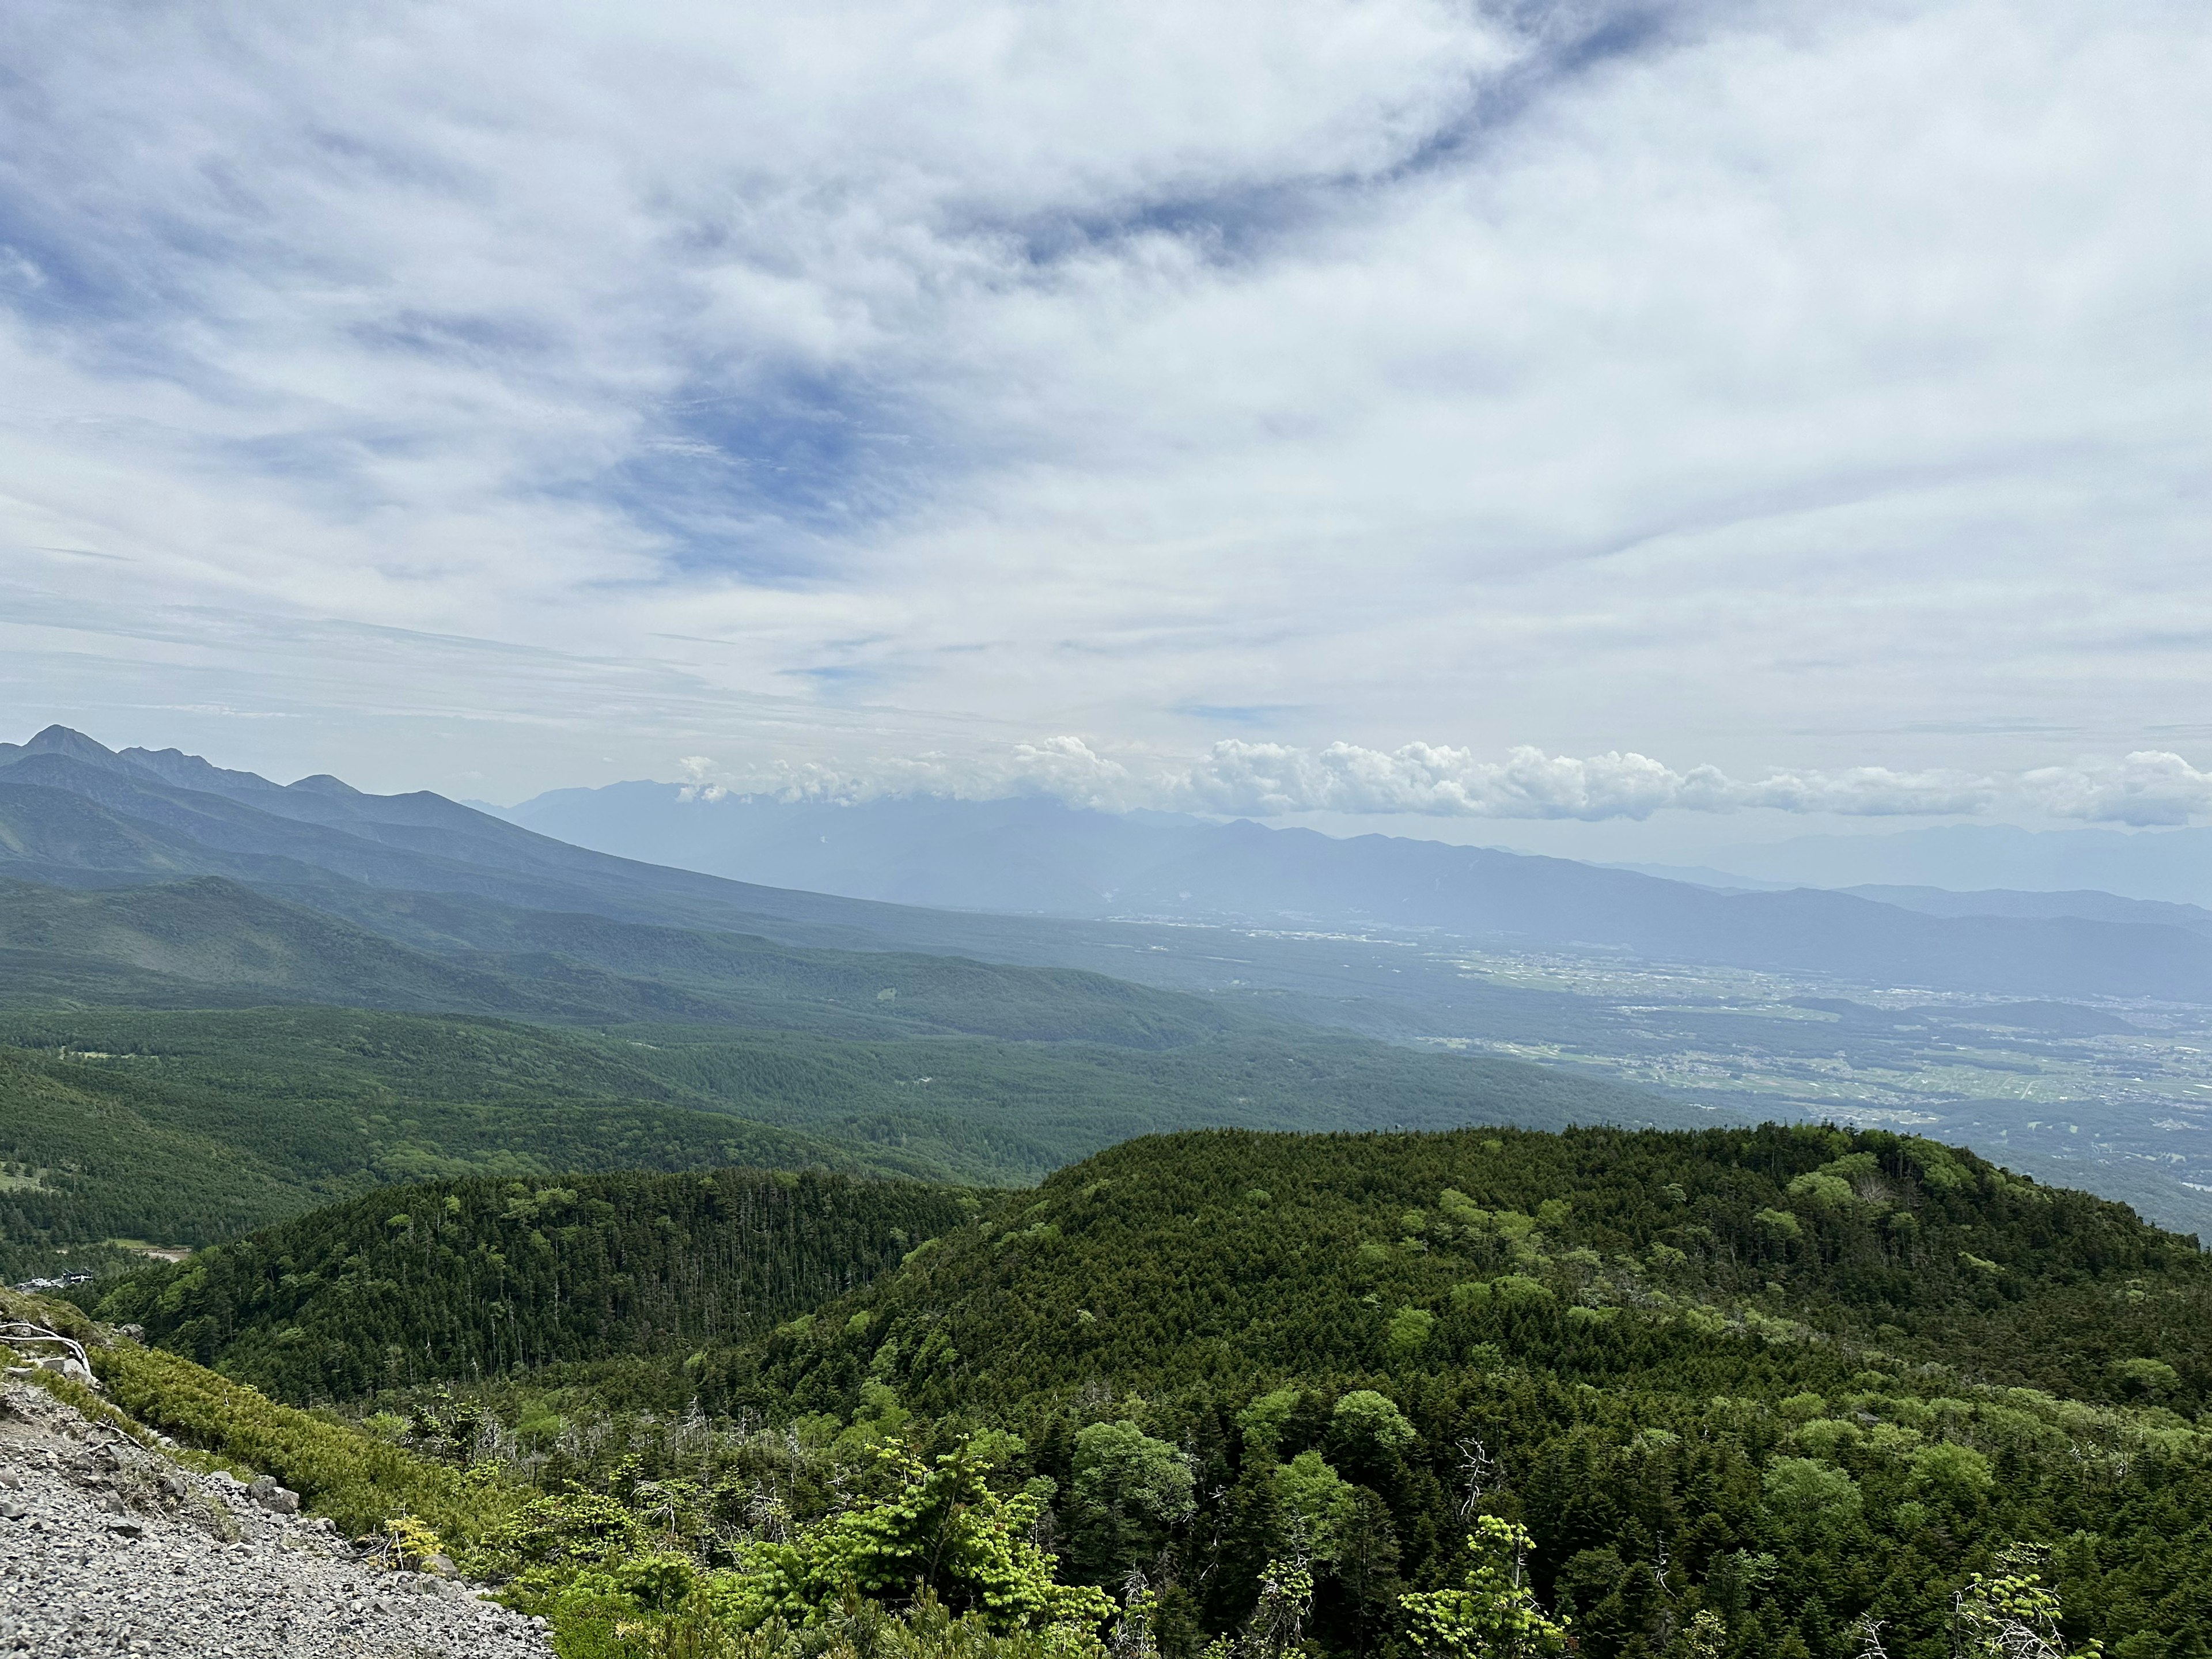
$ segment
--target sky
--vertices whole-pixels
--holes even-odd
[[[1674,853],[1706,838],[1960,821],[2153,826],[2212,820],[2212,15],[2201,5],[1235,0],[1176,8],[1093,0],[595,5],[469,0],[309,7],[17,0],[0,94],[0,711],[16,739],[49,721],[264,771],[495,800],[637,776],[825,794],[1018,793],[1537,845]]]

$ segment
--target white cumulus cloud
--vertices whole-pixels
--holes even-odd
[[[1417,742],[1388,751],[1340,742],[1316,748],[1228,738],[1195,757],[1103,749],[1078,736],[1060,735],[981,751],[924,751],[826,763],[783,761],[730,769],[698,755],[683,760],[687,799],[718,799],[730,793],[849,804],[889,796],[929,794],[971,800],[1039,793],[1102,811],[1146,807],[1209,815],[1276,818],[1310,814],[1506,820],[1644,820],[1662,811],[1718,815],[1763,810],[1795,815],[1887,817],[1975,816],[1998,811],[2131,826],[2175,825],[2212,815],[2212,775],[2172,752],[2148,751],[2008,774],[1863,766],[1834,769],[1778,769],[1742,777],[1706,763],[1680,769],[1639,752],[1616,750],[1577,758],[1523,744],[1489,760],[1466,748]]]
[[[1679,770],[1641,753],[1615,751],[1584,757],[1551,755],[1534,746],[1516,746],[1500,761],[1485,760],[1466,749],[1415,743],[1388,752],[1340,742],[1316,750],[1229,740],[1216,744],[1182,781],[1181,792],[1203,811],[1273,816],[1310,812],[1402,814],[1508,819],[1642,819],[1664,809],[1721,813],[1749,808],[1867,816],[1952,814],[1982,811],[1999,793],[1989,781],[1943,772],[1908,773],[1878,768],[1778,772],[1757,779],[1738,779],[1710,764]]]
[[[1617,750],[1577,758],[1523,744],[1492,761],[1467,749],[1419,743],[1385,751],[1341,742],[1318,748],[1231,739],[1218,743],[1196,762],[1180,766],[1154,758],[1120,760],[1097,752],[1079,738],[1066,737],[1018,746],[1006,763],[939,771],[940,793],[1004,793],[1009,786],[1109,809],[1142,804],[1214,814],[1270,817],[1321,813],[1503,819],[1642,820],[1666,810],[1711,814],[1765,810],[1793,814],[1865,817],[1953,817],[2007,810],[2049,817],[2140,826],[2181,824],[2212,813],[2212,774],[2168,751],[2140,751],[2116,762],[2094,760],[2008,775],[1881,767],[1773,769],[1758,776],[1735,776],[1708,763],[1680,769],[1644,754]]]
[[[2148,827],[2182,824],[2212,811],[2212,771],[2201,770],[2172,751],[2142,750],[2131,753],[2118,763],[2034,769],[2020,778],[2021,791],[2036,807],[2053,817]]]

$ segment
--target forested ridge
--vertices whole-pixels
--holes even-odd
[[[2130,1386],[2113,1366],[2154,1348],[2179,1367],[2172,1397],[2193,1411],[2212,1387],[2212,1266],[2189,1241],[2146,1225],[2123,1206],[2014,1176],[1966,1152],[1905,1136],[1774,1126],[1687,1133],[1585,1128],[1554,1134],[1486,1129],[1427,1135],[1282,1136],[1216,1130],[1128,1142],[1059,1173],[866,1294],[872,1364],[890,1342],[899,1376],[933,1408],[1078,1387],[1098,1375],[1143,1388],[1193,1375],[1458,1364],[1492,1337],[1596,1359],[1632,1338],[1702,1352],[1714,1318],[1758,1331],[1771,1318],[1920,1358],[1964,1359],[2003,1380],[2119,1400]],[[848,1388],[858,1354],[799,1344],[771,1348],[763,1373],[782,1389]],[[923,1356],[949,1346],[988,1362],[938,1367]]]
[[[932,1553],[953,1526],[1042,1540],[1062,1580],[1111,1592],[1127,1640],[1190,1659],[1219,1641],[1241,1658],[1558,1652],[1546,1628],[1596,1659],[1856,1659],[1872,1638],[1893,1659],[1987,1653],[1972,1620],[2033,1605],[2055,1649],[2157,1659],[2212,1654],[2212,1262],[2118,1206],[2022,1180],[1966,1152],[1906,1136],[1769,1126],[1756,1130],[1291,1135],[1212,1130],[1117,1146],[1022,1193],[966,1194],[827,1177],[715,1176],[753,1194],[817,1190],[870,1211],[822,1209],[837,1243],[806,1255],[820,1298],[757,1297],[743,1321],[680,1304],[714,1291],[711,1275],[663,1273],[651,1316],[575,1320],[642,1263],[714,1259],[733,1213],[696,1175],[592,1182],[440,1184],[350,1204],[109,1290],[100,1311],[301,1400],[351,1389],[374,1431],[432,1459],[507,1473],[542,1494],[534,1531],[501,1547],[518,1589],[587,1634],[641,1618],[641,1561],[677,1561],[696,1591],[663,1612],[696,1634],[817,1618],[857,1643],[835,1586],[860,1571],[889,1606],[984,1609],[985,1582]],[[478,1345],[460,1382],[414,1387],[357,1357],[406,1349],[428,1334]],[[467,1316],[441,1303],[456,1285],[513,1310]],[[1032,1580],[1026,1629],[1069,1613]],[[1517,1607],[1518,1648],[1480,1633]],[[501,1351],[493,1320],[536,1335]]]
[[[483,1179],[383,1189],[139,1276],[106,1296],[109,1314],[144,1325],[152,1340],[289,1400],[356,1398],[374,1390],[444,1377],[482,1378],[571,1359],[678,1352],[744,1340],[855,1287],[979,1206],[975,1198],[947,1188],[804,1172],[724,1170],[708,1173],[582,1176],[556,1186]]]
[[[634,1024],[603,1030],[562,1029],[509,1020],[297,1006],[189,1011],[76,1009],[0,1014],[0,1274],[15,1279],[78,1263],[112,1270],[127,1258],[101,1243],[114,1238],[197,1246],[228,1238],[383,1183],[494,1175],[542,1181],[568,1172],[754,1164],[1002,1184],[1024,1183],[1116,1139],[1196,1123],[1235,1122],[1303,1127],[1632,1120],[1686,1109],[1619,1087],[1507,1060],[1418,1053],[1325,1033],[1219,1036],[1165,1048],[945,1036],[871,1036]]]
[[[30,1007],[80,1001],[169,1007],[296,1002],[512,1017],[592,1024],[640,1019],[824,1031],[844,1036],[962,1032],[1017,1040],[1086,1041],[1143,1048],[1172,1046],[1227,1030],[1274,1027],[1255,1011],[1079,969],[990,963],[953,955],[811,949],[730,931],[647,925],[589,914],[521,908],[464,895],[258,884],[205,875],[185,881],[80,889],[0,879],[0,1002]]]

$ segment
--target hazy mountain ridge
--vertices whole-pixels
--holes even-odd
[[[1877,835],[1802,836],[1767,843],[1711,847],[1699,853],[1698,862],[1744,878],[1841,889],[1863,885],[1921,886],[1961,891],[2102,892],[2132,899],[2212,907],[2212,827],[2183,827],[2135,831],[2094,828],[2033,830],[2006,823],[1940,825]]]
[[[2190,926],[2071,916],[1931,915],[1847,894],[1808,890],[1733,894],[1568,860],[1382,836],[1338,841],[1309,831],[1083,812],[1043,802],[884,801],[856,807],[685,799],[676,787],[623,787],[611,805],[669,816],[696,841],[700,826],[765,822],[787,864],[811,843],[814,878],[865,867],[873,888],[943,905],[991,905],[997,917],[781,888],[593,852],[430,794],[370,797],[321,777],[282,787],[173,754],[133,759],[56,728],[0,758],[0,873],[46,881],[205,873],[293,887],[310,904],[333,879],[371,887],[460,894],[532,910],[586,912],[628,921],[761,933],[789,944],[965,952],[1031,962],[1071,959],[1070,940],[1045,921],[1005,915],[1027,901],[1075,919],[1133,915],[1387,927],[1629,950],[1645,957],[1821,975],[1856,982],[2021,997],[2149,997],[2212,1004],[2212,938]],[[610,799],[590,792],[561,798],[533,816],[546,821],[588,808],[604,818]],[[828,825],[850,844],[830,848]]]
[[[2176,915],[1960,912],[1938,915],[1851,894],[1803,890],[1729,893],[1630,871],[1491,849],[1376,836],[1337,840],[1310,831],[1146,815],[1122,817],[1031,799],[973,803],[928,799],[888,799],[851,806],[734,797],[714,799],[676,785],[623,784],[596,791],[559,791],[510,810],[513,820],[599,847],[764,881],[802,881],[847,894],[921,903],[1054,914],[1389,928],[1508,937],[1525,943],[1620,947],[1648,958],[1826,975],[1860,983],[2024,996],[2152,997],[2212,1002],[2212,940]]]
[[[2175,926],[2202,933],[2212,931],[2212,910],[2197,905],[2130,897],[2090,890],[2046,891],[2011,889],[1985,889],[1961,891],[1930,886],[1867,884],[1840,890],[1860,897],[1939,916],[2006,916],[2036,919],[2070,918]]]
[[[205,877],[116,889],[64,889],[0,879],[0,950],[11,969],[0,1002],[40,1004],[59,985],[90,981],[103,968],[123,971],[160,1006],[189,1006],[195,1000],[320,1002],[397,1010],[501,1015],[598,1024],[636,1019],[834,1031],[850,1036],[965,1034],[1029,1042],[1084,1042],[1158,1048],[1279,1026],[1250,1010],[1079,969],[1010,966],[927,953],[817,951],[749,936],[619,922],[585,914],[531,911],[465,897],[362,889],[342,896],[313,889],[309,904],[288,902],[293,890]]]

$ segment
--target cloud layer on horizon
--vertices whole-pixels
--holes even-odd
[[[391,0],[303,11],[165,0],[118,12],[29,0],[11,16],[13,92],[0,106],[1,689],[22,714],[257,759],[288,720],[316,723],[331,750],[296,764],[513,795],[715,753],[733,767],[860,775],[886,753],[989,776],[1022,732],[1079,732],[1097,755],[1193,755],[1187,801],[1482,816],[1632,816],[1656,810],[2023,811],[2151,823],[2194,801],[2212,605],[2200,574],[2212,416],[2211,33],[2200,7],[1889,1],[1847,9],[1747,0],[1462,5],[1441,0],[1237,0],[1210,9],[951,0],[717,7]]]
[[[2182,825],[2212,811],[2212,774],[2168,751],[2136,751],[2116,762],[2085,762],[2010,775],[1904,774],[1876,768],[1782,772],[1742,780],[1707,764],[1680,771],[1641,754],[1615,752],[1577,759],[1520,746],[1496,763],[1463,750],[1416,743],[1389,754],[1340,742],[1316,750],[1227,738],[1192,764],[1160,757],[1103,756],[1079,738],[1063,735],[978,762],[930,753],[879,763],[865,772],[842,772],[817,764],[732,773],[703,755],[684,757],[685,798],[716,800],[733,794],[853,804],[888,796],[924,794],[985,799],[1024,793],[1052,796],[1075,806],[1119,812],[1138,808],[1273,818],[1317,813],[1506,820],[1643,820],[1661,811],[1713,814],[1756,810],[1853,817],[1961,817],[2002,810],[2062,820],[2142,827]]]

